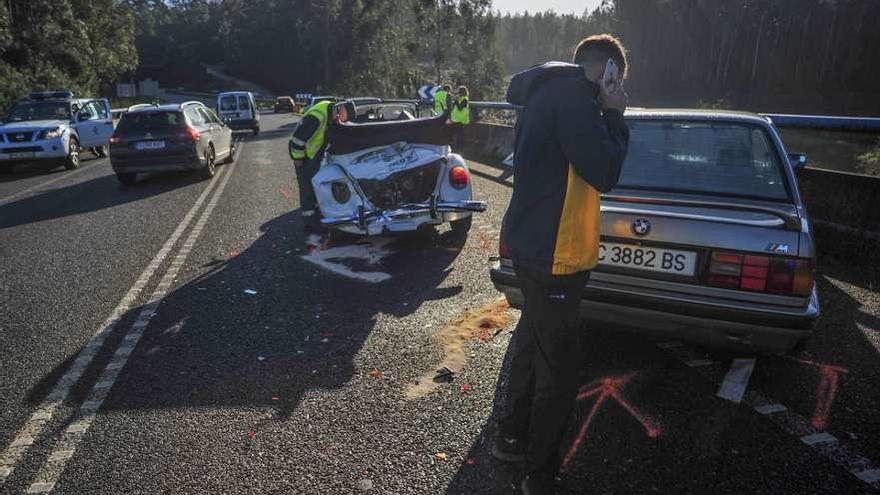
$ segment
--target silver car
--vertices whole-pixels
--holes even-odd
[[[807,163],[803,155],[788,155],[771,119],[750,113],[705,111],[641,110],[626,113],[631,132],[629,151],[617,188],[602,196],[602,239],[598,264],[583,292],[582,313],[585,318],[646,333],[682,339],[712,345],[785,353],[809,336],[821,310],[815,281],[816,251],[811,225],[795,177],[795,168]],[[522,304],[522,296],[505,247],[500,246],[500,262],[491,270],[492,281],[514,307]]]

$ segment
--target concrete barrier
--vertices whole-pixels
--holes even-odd
[[[853,265],[880,265],[880,177],[818,169],[807,168],[797,171],[798,181],[808,210],[813,220],[820,255],[834,257]],[[466,127],[464,137],[464,148],[458,151],[470,158],[506,169],[502,162],[513,150],[514,133],[512,126],[484,123],[475,123]]]

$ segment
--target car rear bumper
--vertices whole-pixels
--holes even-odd
[[[818,298],[815,288],[807,306],[802,308],[787,307],[772,309],[719,304],[711,305],[681,297],[660,299],[629,288],[617,287],[604,282],[592,281],[584,288],[581,304],[581,314],[585,319],[608,324],[613,328],[633,330],[641,334],[680,339],[711,346],[777,352],[787,351],[812,334],[812,329],[820,314]],[[523,299],[516,277],[512,270],[496,266],[491,271],[491,278],[497,290],[503,292],[512,306],[521,307]]]
[[[259,126],[259,122],[254,119],[242,119],[240,120],[228,120],[227,125],[233,130],[248,130],[253,129]]]
[[[182,155],[176,156],[153,157],[145,158],[123,158],[111,156],[111,165],[115,172],[124,173],[138,173],[172,171],[187,171],[196,170],[204,167],[204,160],[200,157]]]
[[[323,225],[349,232],[355,232],[370,235],[380,235],[386,232],[413,231],[417,229],[419,225],[427,223],[439,224],[448,221],[453,221],[465,218],[475,212],[484,212],[487,207],[486,202],[468,200],[466,201],[439,201],[431,203],[422,203],[406,205],[394,210],[374,210],[366,211],[359,215],[352,215],[337,217],[326,217],[321,220]]]

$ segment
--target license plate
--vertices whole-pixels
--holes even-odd
[[[160,149],[165,148],[165,140],[157,140],[155,141],[143,141],[136,143],[135,147],[139,150]]]
[[[36,157],[36,153],[32,152],[12,152],[11,154],[10,152],[10,157],[14,159],[23,159],[34,158]]]
[[[693,276],[695,272],[697,252],[683,251],[635,245],[602,242],[599,249],[599,264],[607,266],[614,266],[656,272],[688,276]]]

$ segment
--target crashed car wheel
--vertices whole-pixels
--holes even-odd
[[[472,215],[467,217],[457,220],[450,222],[451,226],[451,230],[454,235],[459,236],[465,236],[471,228],[473,219]]]
[[[63,163],[65,168],[68,170],[73,170],[79,167],[80,163],[80,151],[79,142],[75,138],[71,138],[69,142],[69,147],[67,157],[65,158]]]
[[[99,158],[103,158],[107,156],[107,147],[103,145],[98,146],[94,147],[91,150],[94,155]]]

